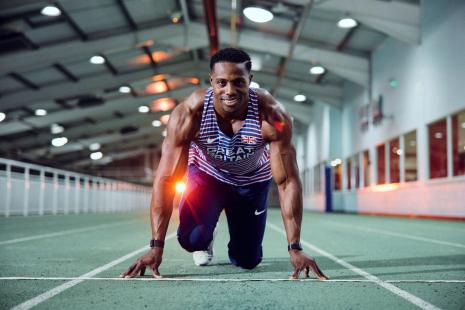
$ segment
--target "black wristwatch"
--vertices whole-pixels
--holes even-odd
[[[297,250],[302,251],[302,247],[300,243],[301,242],[296,242],[298,243],[292,243],[288,245],[288,251],[293,250]]]
[[[164,248],[164,242],[163,240],[159,240],[151,239],[150,242],[150,248],[158,247],[163,248]]]

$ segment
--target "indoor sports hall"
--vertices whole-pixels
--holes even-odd
[[[0,2],[0,309],[433,309],[465,309],[465,56],[465,1],[459,0],[17,0]],[[271,181],[265,210],[250,204],[251,218],[263,217],[264,232],[259,263],[249,268],[235,262],[232,211],[244,209],[235,195],[253,195],[253,184],[261,184],[267,170]],[[202,196],[205,177],[235,190],[211,201],[221,201],[230,206],[221,212],[215,229],[206,233],[208,246],[194,249],[208,255],[207,263],[199,263],[182,242],[183,213],[190,207],[197,222],[199,216],[189,197]],[[214,165],[200,166],[196,182],[190,169],[204,145],[207,154],[197,160],[213,163],[212,154],[232,163],[230,152],[235,152],[240,174]],[[224,60],[212,63],[217,52],[230,47],[247,53],[251,61]],[[202,140],[210,107],[218,135]],[[322,280],[308,264],[296,266],[306,254],[328,278]],[[257,130],[261,136],[244,135],[254,116],[260,122]],[[236,139],[250,148],[221,148],[224,142]],[[242,231],[248,231],[250,223],[245,217],[234,224]],[[201,93],[198,112],[193,112],[194,93]],[[259,162],[252,162],[253,152],[264,152]],[[272,122],[284,108],[288,116]],[[142,256],[153,260],[142,265]],[[254,232],[245,237],[256,240]]]

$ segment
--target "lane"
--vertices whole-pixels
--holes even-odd
[[[301,242],[305,247],[326,257],[357,274],[358,274],[391,292],[422,309],[429,310],[438,310],[439,308],[432,304],[414,295],[391,284],[386,282],[364,270],[353,265],[316,246],[305,240],[301,238]],[[285,236],[286,236],[286,232],[280,227],[271,223],[267,223],[268,227],[269,227]]]

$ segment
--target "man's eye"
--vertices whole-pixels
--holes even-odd
[[[236,80],[235,83],[236,86],[240,86],[241,87],[245,85],[245,81],[241,80]]]
[[[217,84],[222,87],[224,87],[226,84],[226,82],[224,81],[218,81]]]

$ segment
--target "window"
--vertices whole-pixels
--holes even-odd
[[[351,178],[352,178],[351,170],[352,166],[351,162],[351,158],[348,158],[347,161],[347,189],[350,190],[351,190],[352,186]]]
[[[385,175],[385,146],[384,144],[377,146],[377,176],[378,176],[377,180],[377,184],[383,184],[386,182]]]
[[[333,188],[335,191],[340,191],[342,188],[342,164],[343,163],[339,163],[334,166],[333,167],[333,177],[334,181]],[[340,162],[340,160],[338,161]]]
[[[417,136],[416,131],[412,131],[404,136],[405,165],[404,163],[405,180],[406,182],[415,181],[418,179],[417,172]]]
[[[402,150],[400,148],[400,142],[399,138],[395,138],[389,142],[389,146],[390,150],[389,154],[390,170],[390,183],[399,183],[400,181],[400,155],[402,154]]]
[[[313,170],[314,186],[314,192],[317,193],[321,192],[321,172],[320,168],[321,166],[322,165],[318,164],[316,165],[315,165]]]
[[[432,179],[436,178],[447,177],[447,126],[446,119],[443,119],[434,123],[433,123],[428,126],[429,148],[429,164],[430,178]]]
[[[461,175],[465,175],[465,110],[452,116],[452,139],[453,161],[453,175],[456,176]]]
[[[364,186],[367,187],[370,185],[370,165],[371,165],[369,157],[369,151],[367,150],[363,152],[363,159],[364,177]]]
[[[360,188],[360,172],[359,163],[359,159],[358,155],[354,155],[352,159],[353,170],[355,179],[355,188]]]

